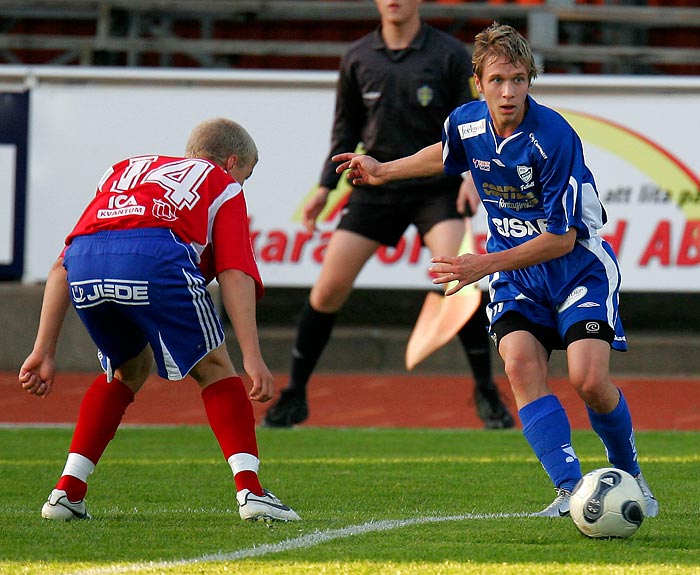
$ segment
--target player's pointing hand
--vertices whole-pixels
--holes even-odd
[[[383,177],[382,164],[370,156],[352,153],[342,153],[332,157],[333,162],[339,162],[336,172],[341,173],[348,169],[347,179],[354,185],[380,185],[386,183],[387,180]]]
[[[475,254],[466,253],[458,256],[437,256],[430,259],[433,265],[429,268],[429,272],[437,277],[433,278],[433,283],[438,285],[457,281],[455,285],[446,290],[445,295],[451,295],[468,285],[476,282],[485,276],[488,272],[483,263],[483,256]]]

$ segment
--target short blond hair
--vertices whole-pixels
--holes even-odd
[[[537,77],[538,71],[531,48],[528,42],[519,32],[509,25],[503,25],[495,22],[476,35],[473,47],[473,55],[472,62],[474,75],[481,78],[486,65],[501,57],[505,57],[509,63],[516,65],[523,64],[527,69],[529,82]]]
[[[208,159],[221,166],[225,166],[228,158],[233,155],[238,156],[240,162],[247,165],[254,164],[258,161],[258,152],[255,142],[248,132],[239,124],[231,120],[223,118],[218,118],[205,121],[197,125],[192,131],[187,143],[185,153],[186,157]]]

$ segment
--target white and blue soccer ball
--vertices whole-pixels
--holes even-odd
[[[600,468],[585,474],[573,490],[570,501],[570,515],[578,530],[585,535],[592,538],[626,538],[635,534],[641,525],[645,516],[646,504],[642,491],[636,480],[631,474],[616,468]]]

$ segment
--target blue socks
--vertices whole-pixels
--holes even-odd
[[[571,491],[582,476],[580,463],[571,444],[571,428],[564,409],[556,395],[547,395],[532,402],[520,409],[519,415],[523,428],[523,434],[555,486]]]
[[[555,486],[571,491],[581,477],[580,463],[571,444],[571,431],[568,419],[559,399],[553,395],[547,395],[532,402],[521,409],[519,414],[523,427],[523,434]],[[605,414],[596,413],[587,407],[589,418],[593,429],[603,442],[610,464],[635,476],[640,474],[630,412],[623,394],[621,391],[618,405],[612,412]]]
[[[617,407],[611,412],[607,414],[599,414],[587,407],[588,415],[593,429],[598,435],[604,444],[609,462],[615,467],[623,470],[635,476],[641,472],[637,460],[637,456],[630,412],[624,396],[620,390],[620,398]]]

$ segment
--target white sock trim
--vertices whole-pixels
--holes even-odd
[[[237,453],[228,458],[228,462],[234,475],[242,471],[252,471],[256,473],[258,472],[260,460],[256,456],[246,453]]]
[[[61,475],[69,475],[77,478],[86,483],[88,476],[95,470],[95,465],[87,458],[77,453],[69,453],[65,466]]]

